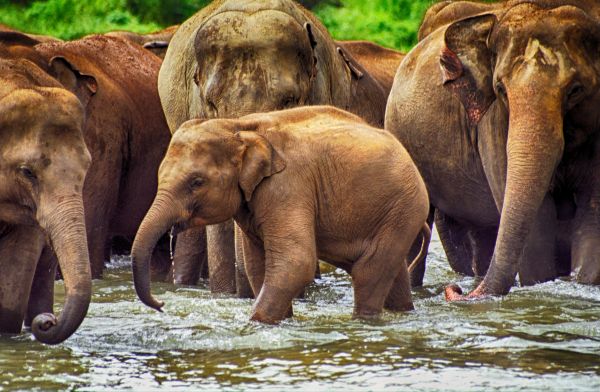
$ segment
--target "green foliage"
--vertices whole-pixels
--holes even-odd
[[[119,30],[125,30],[143,33],[153,31],[173,24],[180,23],[210,2],[210,0],[48,0],[26,0],[14,1],[0,0],[0,22],[22,31],[55,36],[64,39],[72,39],[88,34]],[[301,3],[313,10],[337,39],[362,39],[374,41],[385,46],[408,50],[416,41],[416,33],[425,11],[436,0],[302,0]]]
[[[436,1],[433,0],[340,0],[341,6],[331,5],[318,6],[314,11],[327,27],[333,36],[342,40],[355,40],[362,39],[370,40],[385,46],[407,51],[416,43],[418,29],[424,14],[428,7]]]
[[[104,32],[118,30],[127,30],[137,32],[145,32],[159,29],[160,25],[154,22],[142,23],[139,17],[131,13],[127,8],[126,0],[50,0],[46,1],[34,1],[26,6],[7,1],[0,1],[0,22],[25,32],[55,36],[64,39],[71,39],[95,32]]]
[[[143,21],[150,22],[157,22],[165,26],[167,26],[180,23],[192,15],[198,10],[210,3],[210,0],[189,0],[185,1],[177,0],[127,0],[127,3],[132,13],[139,16]]]

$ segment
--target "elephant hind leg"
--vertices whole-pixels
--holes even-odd
[[[409,241],[396,235],[380,237],[377,242],[370,245],[368,250],[356,261],[352,268],[351,273],[354,289],[354,317],[363,318],[378,318],[383,308],[395,311],[405,311],[414,309],[412,298],[410,280],[406,260],[413,241]],[[404,238],[409,233],[403,232]]]

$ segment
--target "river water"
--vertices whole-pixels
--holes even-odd
[[[413,291],[416,311],[402,314],[386,313],[380,322],[352,321],[352,290],[348,277],[341,271],[329,272],[309,288],[306,299],[294,303],[295,317],[277,326],[267,326],[248,321],[252,301],[213,295],[203,286],[196,288],[154,284],[153,291],[166,305],[162,314],[144,306],[137,300],[131,281],[131,273],[126,259],[114,260],[103,281],[94,281],[94,297],[87,318],[76,334],[63,344],[51,347],[36,343],[29,333],[13,336],[0,336],[0,390],[31,389],[113,390],[120,389],[151,390],[155,389],[226,390],[306,390],[310,391],[353,390],[495,390],[583,390],[600,391],[600,287],[585,286],[563,280],[514,290],[503,299],[493,299],[478,303],[445,303],[442,290],[448,282],[457,282],[464,288],[471,289],[475,282],[450,271],[438,240],[433,238],[424,287]],[[62,283],[57,282],[58,305],[62,303]]]

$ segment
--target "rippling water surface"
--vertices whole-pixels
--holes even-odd
[[[158,313],[142,305],[136,298],[127,261],[115,260],[103,281],[95,281],[93,302],[87,317],[77,333],[63,344],[51,347],[36,343],[28,332],[17,336],[0,336],[0,389],[67,389],[88,390],[123,389],[150,390],[154,389],[293,390],[327,391],[334,390],[493,390],[600,390],[600,288],[559,281],[513,290],[507,297],[478,303],[447,304],[443,297],[443,286],[456,280],[464,288],[472,288],[475,283],[450,271],[439,242],[435,239],[431,249],[424,287],[414,291],[416,311],[402,314],[386,313],[380,322],[352,321],[352,290],[348,277],[341,271],[329,272],[309,288],[306,299],[294,302],[295,317],[277,326],[266,326],[247,321],[252,301],[212,295],[205,286],[197,288],[154,284],[154,294],[166,302],[165,313]],[[62,283],[57,283],[58,296],[62,294]]]

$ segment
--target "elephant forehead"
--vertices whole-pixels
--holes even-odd
[[[298,41],[298,37],[304,35],[303,27],[292,17],[282,12],[276,11],[264,11],[253,14],[248,14],[244,12],[226,12],[218,14],[209,19],[198,31],[196,38],[197,47],[207,50],[219,50],[223,48],[231,49],[252,47],[257,48],[263,47],[267,48],[280,47],[298,47],[303,41]]]
[[[0,99],[0,124],[8,128],[17,127],[21,125],[27,128],[37,124],[43,127],[54,126],[67,128],[81,126],[83,118],[83,109],[80,103],[75,96],[65,90],[56,88],[33,88],[31,89],[17,89]]]

